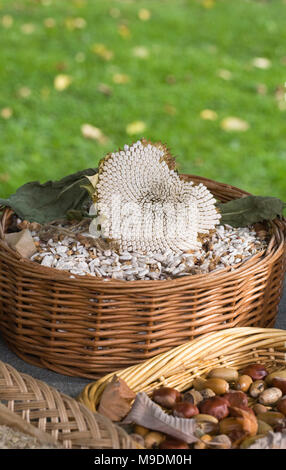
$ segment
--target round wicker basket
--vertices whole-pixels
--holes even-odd
[[[240,326],[253,326],[270,327],[274,324],[280,298],[285,270],[285,221],[277,219],[266,226],[270,240],[266,251],[259,253],[232,269],[227,268],[207,274],[186,276],[171,280],[149,281],[134,281],[104,280],[90,276],[76,276],[71,280],[70,273],[42,266],[27,259],[23,259],[5,243],[4,236],[9,227],[13,212],[5,208],[0,225],[0,286],[0,331],[11,349],[23,359],[35,365],[48,368],[63,374],[95,379],[105,374],[143,361],[208,332]],[[205,184],[216,197],[223,202],[249,194],[229,185],[194,176],[184,176],[196,182]]]
[[[140,364],[116,372],[117,376],[123,379],[134,392],[144,392],[149,393],[154,389],[163,386],[173,387],[180,391],[189,389],[195,377],[204,376],[214,367],[233,367],[239,369],[251,363],[263,363],[270,372],[286,367],[286,331],[277,329],[246,327],[242,327],[209,333],[168,351]],[[102,393],[107,384],[111,381],[113,374],[111,373],[97,381],[86,385],[77,399],[93,411],[96,411]]]
[[[45,383],[26,374],[20,373],[10,365],[0,361],[0,404],[5,406],[0,406],[0,424],[5,424],[35,437],[45,443],[50,444],[54,442],[61,447],[68,449],[82,449],[86,448],[95,449],[137,449],[142,448],[120,427],[115,425],[108,419],[98,413],[94,413],[81,403],[49,386]]]

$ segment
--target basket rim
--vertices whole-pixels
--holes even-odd
[[[211,281],[214,277],[218,282],[230,277],[235,277],[247,272],[253,267],[258,268],[269,260],[273,261],[280,256],[283,251],[286,253],[286,218],[277,218],[269,222],[272,232],[268,247],[234,266],[229,266],[212,271],[208,273],[196,274],[192,274],[172,279],[152,280],[140,280],[128,281],[128,286],[132,289],[139,289],[143,292],[151,287],[157,287],[168,288],[175,285],[183,286],[206,280]],[[62,282],[75,283],[81,282],[81,284],[87,286],[91,284],[96,287],[103,286],[109,290],[115,288],[126,286],[126,281],[122,280],[106,278],[101,278],[88,274],[82,275],[72,274],[66,270],[59,270],[55,268],[43,266],[28,259],[23,258],[15,251],[8,246],[7,242],[3,239],[5,234],[5,220],[11,216],[14,212],[11,208],[5,207],[0,222],[0,247],[14,260],[23,265],[23,268],[43,279]],[[225,189],[230,189],[236,191],[246,196],[252,194],[237,187],[200,176],[189,174],[182,174],[181,176],[199,181],[204,181],[206,184],[220,186]],[[277,236],[279,233],[280,243],[278,243]]]
[[[164,369],[168,368],[173,370],[175,364],[179,365],[187,370],[186,359],[185,359],[189,352],[193,356],[200,356],[195,359],[187,359],[190,362],[194,363],[194,369],[200,369],[199,365],[196,365],[196,361],[200,361],[201,356],[202,365],[210,352],[217,354],[217,358],[222,357],[220,353],[221,345],[229,348],[225,354],[238,342],[255,350],[255,342],[264,341],[271,347],[278,342],[282,342],[285,350],[284,359],[286,365],[286,330],[273,328],[249,327],[235,327],[237,328],[226,329],[210,332],[155,356],[145,361],[114,372],[109,373],[97,380],[91,382],[84,387],[76,399],[87,406],[95,413],[101,395],[105,387],[115,375],[126,381],[127,385],[137,393],[142,388],[164,376]],[[187,388],[185,384],[175,387],[181,391]],[[199,377],[203,372],[198,372]]]

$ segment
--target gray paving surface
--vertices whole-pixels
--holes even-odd
[[[12,352],[9,349],[0,336],[0,359],[5,362],[10,364],[20,372],[26,373],[33,376],[33,377],[41,380],[56,388],[60,391],[70,396],[75,397],[83,388],[83,387],[92,380],[65,376],[54,372],[31,365],[19,358]],[[277,328],[286,329],[286,286],[285,286],[282,298],[280,303],[279,310],[275,326]]]

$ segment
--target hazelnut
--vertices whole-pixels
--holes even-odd
[[[258,398],[259,403],[263,404],[264,405],[273,405],[278,402],[278,401],[282,396],[282,392],[279,388],[273,387],[272,387],[265,390],[259,395],[259,400]]]
[[[219,420],[220,420],[226,417],[229,413],[229,408],[228,410],[229,405],[228,400],[222,397],[216,396],[207,399],[200,403],[199,406],[200,412],[203,414],[207,414],[213,416]]]
[[[189,445],[185,442],[174,438],[172,437],[166,437],[168,438],[159,444],[159,449],[189,449]]]
[[[267,370],[266,370],[264,365],[256,363],[257,364],[250,364],[244,368],[242,372],[240,373],[243,375],[248,375],[254,380],[260,380],[265,378],[268,374]]]
[[[183,402],[176,403],[173,408],[173,414],[175,417],[186,418],[191,418],[196,415],[199,414],[199,410],[196,405],[192,404],[191,403],[182,401]]]
[[[251,385],[249,391],[249,395],[250,393],[251,397],[256,398],[265,390],[265,384],[263,380],[255,380]]]
[[[223,379],[219,378],[208,378],[205,384],[205,388],[210,388],[215,394],[220,395],[221,395],[228,392],[229,390],[229,385],[227,381]]]
[[[241,390],[239,391],[247,392],[251,385],[253,381],[251,377],[248,375],[240,375],[235,385],[236,390]]]
[[[176,389],[168,387],[162,387],[154,390],[152,396],[153,401],[165,408],[169,409],[173,408],[174,405],[181,400],[181,394]]]
[[[242,407],[240,406],[247,407],[248,405],[248,398],[246,394],[244,392],[240,391],[232,391],[223,395],[223,399],[224,398],[228,401],[230,406],[233,407]]]

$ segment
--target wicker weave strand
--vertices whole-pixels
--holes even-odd
[[[138,363],[209,332],[241,326],[270,327],[274,325],[281,294],[286,265],[285,234],[285,221],[277,219],[265,226],[270,238],[267,250],[259,253],[232,269],[226,268],[206,274],[197,274],[170,280],[150,281],[137,281],[103,280],[89,275],[70,278],[70,273],[42,266],[35,262],[21,258],[0,239],[0,332],[9,346],[19,357],[32,364],[50,369],[63,374],[96,379],[107,373]],[[186,179],[205,184],[217,198],[223,202],[249,194],[234,187],[199,177],[185,175]],[[14,212],[5,208],[0,226],[0,237],[6,235]]]
[[[0,361],[0,402],[5,405],[16,414],[42,431],[49,434],[65,448],[117,449],[126,449],[139,448],[123,429],[115,425],[108,419],[98,413],[94,414],[82,404],[45,383],[25,374],[19,372],[10,365]]]

